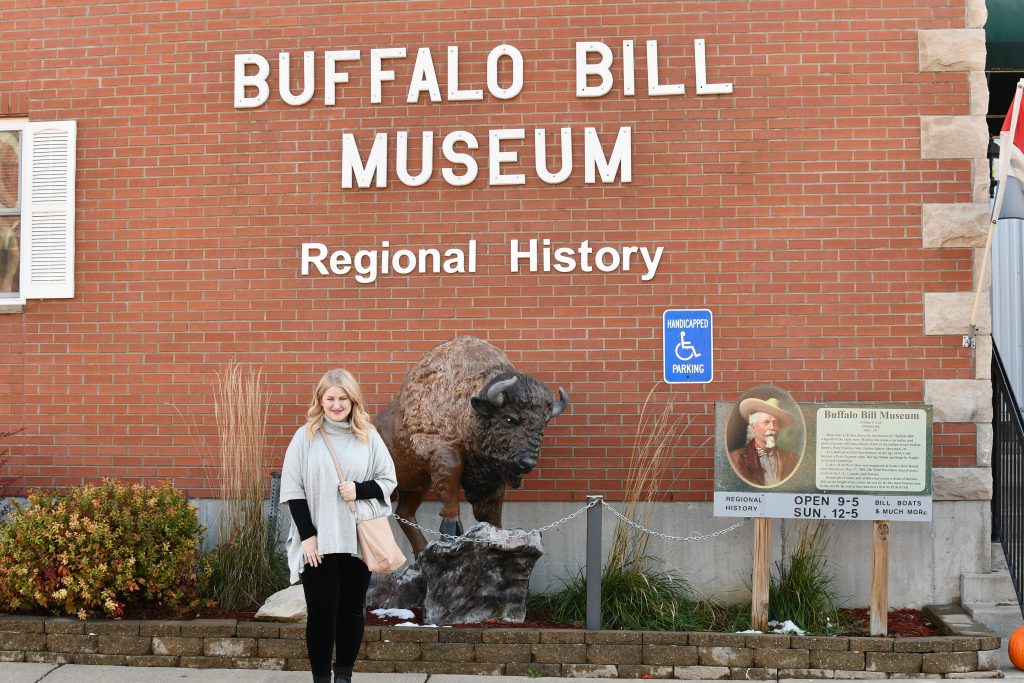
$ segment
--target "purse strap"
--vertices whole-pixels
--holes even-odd
[[[320,433],[329,451],[336,470],[339,477],[339,482],[345,481],[345,477],[336,453],[329,439],[323,430],[321,429]],[[348,504],[354,515],[356,511],[354,501],[349,501]]]

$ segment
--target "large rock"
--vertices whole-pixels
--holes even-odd
[[[425,622],[438,625],[472,623],[496,620],[522,624],[526,614],[526,600],[530,576],[537,561],[543,553],[540,532],[497,528],[485,521],[470,528],[463,537],[432,541],[412,565],[402,572],[392,576],[372,590],[366,603],[372,607],[409,609],[422,606]]]
[[[257,612],[254,619],[260,621],[299,622],[307,619],[307,608],[302,587],[299,583],[277,592],[269,597],[265,603]]]

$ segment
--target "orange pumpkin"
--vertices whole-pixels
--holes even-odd
[[[1009,658],[1014,667],[1020,670],[1024,670],[1024,625],[1013,632],[1008,641],[1008,652]]]

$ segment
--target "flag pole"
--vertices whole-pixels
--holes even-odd
[[[969,334],[970,346],[974,346],[977,333],[977,314],[982,290],[988,267],[992,241],[1003,203],[1005,186],[1008,173],[1012,147],[1014,143],[1018,123],[1021,99],[1024,88],[1024,77],[1018,81],[1011,107],[1011,122],[1009,131],[1000,131],[1000,146],[999,163],[997,173],[997,192],[990,219],[988,234],[983,254],[983,258],[978,277],[970,321]]]

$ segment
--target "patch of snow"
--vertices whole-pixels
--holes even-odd
[[[772,629],[771,633],[786,634],[795,634],[799,636],[804,636],[806,632],[789,620],[784,622],[770,621],[768,626]]]
[[[399,619],[412,619],[415,615],[412,611],[404,609],[398,609],[393,608],[389,609],[378,609],[372,610],[373,614],[379,617],[391,617]]]

